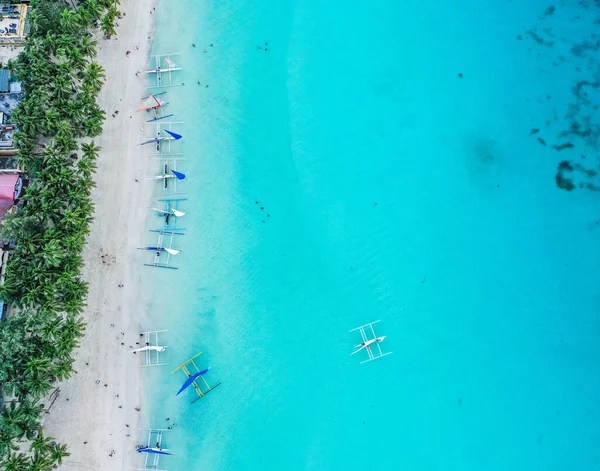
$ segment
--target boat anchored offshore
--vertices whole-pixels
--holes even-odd
[[[361,362],[361,364],[370,361],[389,355],[394,352],[383,353],[380,344],[385,340],[386,336],[377,337],[374,330],[373,325],[381,321],[379,320],[373,322],[348,331],[351,332],[359,330],[361,334],[362,342],[355,346],[355,351],[349,355],[353,355],[363,350],[366,350],[369,358]],[[373,338],[368,338],[365,329],[370,329],[373,336]],[[378,352],[372,350],[372,346],[376,346],[378,348]]]
[[[186,374],[187,378],[183,385],[176,394],[176,396],[183,392],[191,386],[193,386],[198,396],[198,397],[191,402],[193,403],[203,397],[222,383],[220,382],[211,387],[204,376],[207,374],[210,368],[200,370],[194,361],[194,360],[203,353],[201,351],[176,369],[171,372],[172,374],[181,369]],[[201,379],[204,383],[207,389],[204,389],[196,382]],[[193,365],[194,371],[193,373],[188,367],[189,364]]]

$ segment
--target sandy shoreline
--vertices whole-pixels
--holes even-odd
[[[146,307],[140,292],[141,268],[135,250],[141,243],[153,186],[144,179],[152,172],[153,162],[138,145],[146,134],[139,130],[146,117],[135,111],[146,91],[146,76],[136,76],[136,71],[145,70],[151,45],[154,19],[150,12],[156,3],[152,2],[122,2],[120,9],[125,15],[119,22],[117,38],[107,41],[98,36],[98,60],[106,72],[106,83],[99,97],[99,104],[107,113],[103,134],[94,141],[102,147],[95,179],[98,187],[93,192],[95,217],[84,253],[84,277],[89,283],[88,307],[84,313],[87,329],[81,346],[75,353],[77,375],[60,384],[61,393],[45,420],[47,434],[68,445],[71,454],[60,469],[110,470],[128,470],[140,463],[135,448],[139,434],[142,389],[139,358],[130,351],[139,340],[140,317]],[[132,51],[129,57],[124,54],[128,50]]]

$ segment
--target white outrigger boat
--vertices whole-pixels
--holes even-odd
[[[171,58],[173,56],[179,55],[179,53],[170,53],[172,54],[154,55],[151,59],[151,68],[145,71],[145,74],[155,76],[155,84],[150,86],[150,88],[176,86],[183,85],[183,83],[173,83],[173,74],[182,70],[182,67],[174,62]]]
[[[142,250],[160,252],[166,252],[172,255],[176,255],[180,253],[180,250],[178,250],[170,248],[157,246],[148,246],[144,247],[138,248],[138,250]]]
[[[383,353],[380,344],[385,340],[386,336],[377,337],[374,330],[373,325],[381,321],[379,320],[373,322],[348,331],[351,332],[359,330],[361,334],[362,342],[354,347],[355,351],[350,354],[351,356],[365,349],[367,351],[369,358],[361,362],[361,364],[370,361],[389,355],[394,352]],[[368,338],[365,329],[369,329],[370,328],[373,338]],[[377,346],[379,352],[372,350],[372,346]]]
[[[175,216],[176,217],[181,217],[185,215],[185,213],[176,209],[164,210],[157,208],[151,208],[149,209],[158,213],[163,216],[167,217],[171,215]]]
[[[164,173],[161,175],[157,175],[146,178],[152,180],[164,180],[164,185],[166,189],[168,185],[168,179],[175,178],[178,180],[183,180],[187,177],[184,174],[173,169],[169,169],[168,163],[166,161],[164,164]],[[180,214],[182,215],[186,213]]]
[[[144,263],[145,266],[170,269],[176,269],[178,268],[170,265],[170,258],[179,254],[182,251],[172,248],[174,235],[186,235],[182,232],[176,232],[172,230],[150,230],[149,232],[157,233],[159,234],[157,242],[155,246],[138,247],[138,250],[151,251],[155,253],[155,255],[153,263]],[[165,236],[170,236],[168,242],[165,241]]]
[[[185,179],[187,175],[174,169],[176,163],[176,159],[164,159],[162,167],[164,173],[157,175],[147,177],[148,180],[163,181],[163,194],[174,194],[178,193],[177,182]],[[173,216],[180,217],[186,214],[176,210],[178,215],[170,210],[166,210],[172,213]],[[162,210],[155,208],[151,208],[158,212],[162,212]],[[171,186],[168,182],[172,182]]]
[[[139,338],[143,338],[145,345],[132,351],[135,354],[141,353],[142,361],[141,367],[147,367],[160,366],[169,364],[168,362],[164,362],[162,358],[168,347],[159,340],[159,335],[168,332],[168,330],[160,330],[156,331],[150,331],[141,333]]]
[[[176,64],[170,59],[170,55],[160,55],[158,56],[154,56],[157,64],[155,68],[150,70],[146,70],[146,74],[156,74],[172,72],[182,70],[182,67]],[[167,65],[167,67],[161,67],[160,65],[163,58]]]
[[[168,346],[156,346],[149,345],[133,350],[132,353],[137,354],[135,353],[149,351],[154,350],[152,351],[162,352],[166,350]]]
[[[149,147],[154,149],[155,156],[161,158],[182,156],[182,154],[174,152],[171,145],[176,145],[183,137],[182,133],[179,130],[184,122],[178,121],[170,121],[152,120],[148,122],[153,128],[152,136],[139,144],[142,145],[155,144]]]

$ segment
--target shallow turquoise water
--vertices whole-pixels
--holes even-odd
[[[417,2],[241,1],[201,3],[182,1],[160,4],[155,53],[180,52],[185,86],[169,90],[170,111],[183,121],[184,181],[187,236],[180,241],[179,272],[145,271],[145,289],[152,295],[145,318],[146,328],[167,328],[172,366],[145,372],[146,426],[163,427],[167,416],[178,424],[164,442],[177,456],[160,461],[166,470],[330,470],[375,467],[384,470],[530,470],[599,469],[599,358],[598,193],[584,189],[561,191],[554,182],[558,163],[566,159],[597,170],[594,136],[559,135],[577,121],[595,123],[596,88],[586,87],[587,97],[573,95],[577,80],[597,81],[594,52],[585,41],[597,28],[598,7],[558,6],[554,13],[543,15],[549,4],[505,2],[494,7],[467,0],[448,5]],[[202,349],[199,365],[213,367],[208,378],[223,385],[192,406],[193,394],[173,397],[185,377],[168,372]],[[359,339],[347,330],[378,318],[389,358],[363,365],[349,354]],[[576,147],[558,151],[551,146],[571,141]],[[575,180],[595,181],[576,168]]]

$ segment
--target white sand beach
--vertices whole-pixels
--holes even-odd
[[[107,113],[103,135],[95,141],[102,147],[96,177],[97,187],[94,192],[95,217],[84,253],[85,262],[84,277],[89,283],[88,306],[84,314],[87,330],[81,346],[75,353],[77,375],[60,384],[61,394],[45,419],[47,434],[68,445],[71,454],[60,469],[103,470],[130,470],[140,457],[135,451],[139,430],[142,386],[140,380],[139,356],[130,352],[140,340],[139,318],[145,307],[139,288],[142,267],[136,261],[136,247],[140,246],[152,188],[145,178],[151,173],[151,161],[139,144],[147,134],[140,130],[147,117],[136,111],[146,91],[146,75],[137,76],[136,71],[146,69],[154,20],[151,12],[155,0],[147,2],[122,2],[120,8],[125,16],[118,21],[117,38],[105,40],[98,36],[98,60],[106,72],[106,83],[100,95],[100,105]]]

